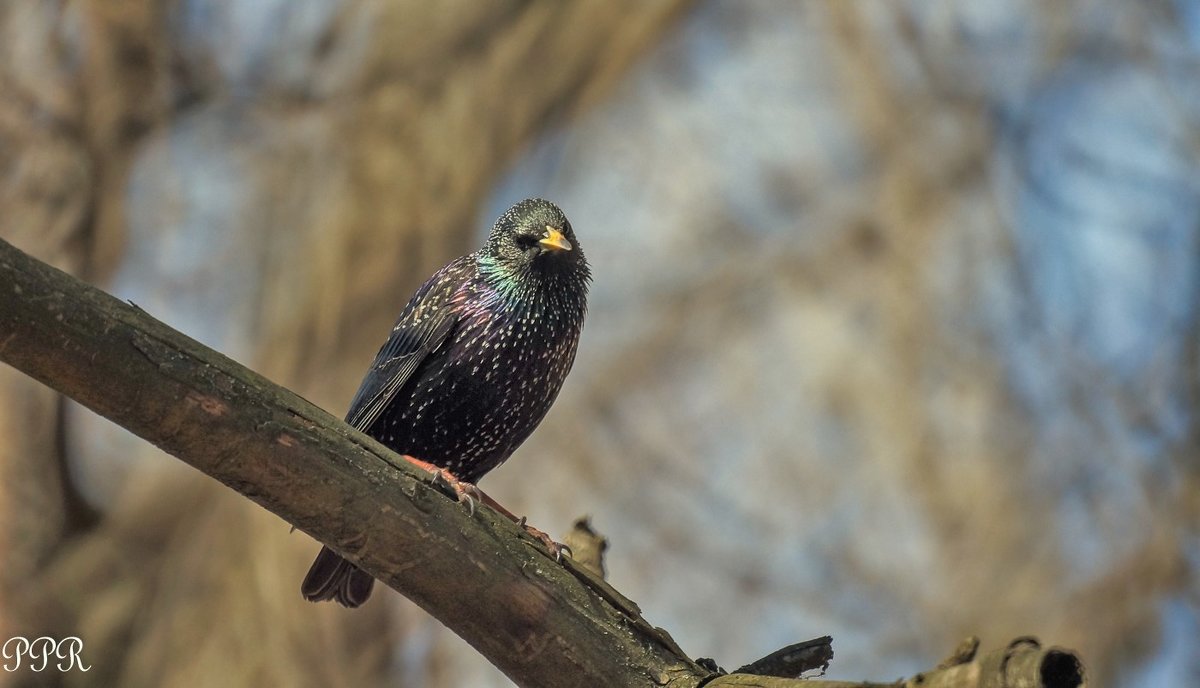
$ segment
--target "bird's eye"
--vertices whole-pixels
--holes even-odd
[[[515,237],[514,242],[519,249],[523,251],[528,250],[538,245],[539,237],[528,234],[520,234]]]

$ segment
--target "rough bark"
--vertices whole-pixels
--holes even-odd
[[[0,241],[0,359],[130,430],[232,488],[335,549],[418,604],[465,639],[521,686],[789,686],[796,680],[737,674],[719,676],[688,658],[666,632],[645,622],[635,604],[568,557],[559,564],[517,526],[485,507],[470,512],[427,482],[429,478],[377,443],[299,397],[152,318],[142,310],[84,284]],[[996,674],[1009,685],[1080,685],[1083,670],[1069,652],[1016,643],[1002,651],[913,678],[911,685],[1001,686],[983,681]],[[1047,682],[1047,663],[1052,664],[1063,681]],[[829,688],[860,684],[828,683]]]

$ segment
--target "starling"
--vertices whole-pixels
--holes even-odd
[[[410,299],[363,380],[346,417],[348,423],[417,464],[438,469],[462,498],[483,475],[504,462],[540,423],[556,397],[573,362],[585,314],[590,268],[561,209],[546,200],[530,199],[515,204],[496,221],[482,249],[448,263],[423,284]],[[326,547],[321,550],[301,585],[304,597],[311,601],[334,599],[346,607],[357,607],[370,596],[373,578]]]

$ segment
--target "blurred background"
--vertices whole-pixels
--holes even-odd
[[[1081,651],[1095,686],[1179,686],[1200,684],[1200,338],[1200,2],[1189,0],[762,1],[390,2],[383,0],[19,0],[0,4],[0,234],[21,248],[112,292],[340,415],[403,302],[438,265],[475,248],[496,214],[523,196],[545,196],[565,208],[594,267],[591,309],[576,367],[543,427],[484,487],[507,506],[558,536],[583,512],[610,538],[609,579],[690,652],[733,668],[794,641],[833,634],[832,678],[890,680],[931,667],[969,633],[993,647],[1025,633]],[[506,679],[438,623],[388,589],[357,612],[303,602],[297,587],[318,544],[232,492],[6,367],[0,370],[0,635],[81,636],[90,673],[0,675],[0,683],[78,686],[508,686]]]

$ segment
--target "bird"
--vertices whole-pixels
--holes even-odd
[[[477,481],[506,460],[528,438],[548,412],[574,362],[587,307],[590,268],[571,225],[558,205],[535,197],[518,202],[498,217],[481,249],[447,263],[417,289],[404,308],[353,397],[345,421],[448,483],[473,510]],[[301,584],[301,592],[308,601],[334,600],[348,608],[358,607],[369,598],[375,579],[327,547],[323,547]]]

